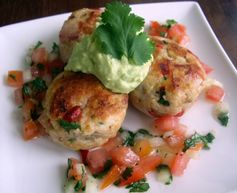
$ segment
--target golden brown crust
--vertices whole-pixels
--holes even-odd
[[[86,149],[100,145],[108,140],[108,138],[115,136],[122,123],[123,119],[124,119],[128,103],[128,96],[125,94],[115,94],[105,88],[95,76],[81,73],[63,72],[53,82],[47,92],[45,106],[46,107],[48,116],[54,128],[49,130],[48,131],[54,140],[59,142],[72,149]],[[68,132],[63,129],[58,123],[58,120],[63,119],[66,113],[75,106],[81,107],[81,117],[73,121],[81,126],[80,131],[79,129]],[[73,137],[74,141],[71,140]]]
[[[206,76],[205,72],[198,58],[187,49],[167,39],[158,37],[150,37],[155,42],[156,48],[154,55],[154,61],[151,66],[149,73],[145,80],[130,94],[131,103],[140,110],[149,115],[157,116],[161,115],[168,114],[174,115],[182,111],[184,111],[196,100],[202,89],[202,83]],[[169,102],[169,105],[164,105],[159,102],[161,95],[160,95],[162,88],[165,92],[164,99]]]

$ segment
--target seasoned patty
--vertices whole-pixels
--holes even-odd
[[[151,37],[154,42],[156,46],[156,50],[154,54],[154,61],[151,66],[148,75],[145,79],[134,91],[130,93],[130,99],[132,104],[138,109],[146,114],[151,116],[170,115],[176,115],[183,112],[194,103],[199,95],[203,88],[203,82],[206,77],[205,72],[201,64],[199,59],[191,52],[187,49],[178,45],[170,40],[164,38],[158,37]]]
[[[115,94],[105,88],[95,76],[81,73],[63,72],[54,80],[47,91],[46,95],[45,104],[44,104],[46,113],[53,128],[48,128],[47,131],[53,140],[71,149],[77,150],[80,149],[87,149],[96,147],[106,142],[109,138],[114,137],[121,126],[125,116],[128,104],[128,95],[124,94]]]
[[[70,16],[64,23],[60,32],[59,37],[60,43],[59,45],[60,49],[60,53],[61,59],[65,62],[67,62],[72,52],[73,47],[76,42],[81,40],[85,35],[90,35],[94,30],[96,26],[96,22],[98,22],[100,17],[101,11],[98,9],[92,9],[84,8],[73,12]]]

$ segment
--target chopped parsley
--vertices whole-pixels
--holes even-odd
[[[96,178],[102,179],[109,171],[113,164],[112,160],[107,160],[105,163],[103,171],[97,174],[93,174],[93,177]]]
[[[45,65],[40,63],[38,63],[37,66],[38,69],[42,71],[45,69]]]
[[[52,69],[52,76],[54,79],[57,75],[63,71],[63,68],[55,67],[53,68]]]
[[[9,74],[9,77],[14,80],[16,81],[16,76],[12,74]]]
[[[160,36],[162,37],[166,37],[166,32],[160,32]]]
[[[41,78],[37,77],[31,82],[32,84],[32,89],[36,92],[41,92],[47,90],[47,87],[46,82]]]
[[[148,183],[147,183],[145,179],[142,179],[138,181],[131,184],[127,186],[126,185],[126,189],[129,189],[129,192],[143,192],[148,191],[148,190],[150,187]]]
[[[135,134],[135,135],[140,134],[142,134],[148,136],[153,136],[153,135],[149,133],[150,132],[145,129],[139,129]]]
[[[77,181],[77,182],[74,188],[74,191],[77,192],[83,188],[83,184],[82,180],[81,180]]]
[[[159,94],[159,98],[158,103],[163,105],[166,106],[170,106],[170,102],[163,97],[167,94],[166,93],[164,88],[161,88],[157,93]]]
[[[133,168],[132,167],[128,167],[123,171],[122,175],[123,179],[127,180],[128,178],[132,176],[133,170]]]
[[[134,139],[135,135],[132,131],[126,130],[122,128],[121,127],[119,131],[122,135],[123,141],[124,139],[123,145],[128,146],[133,146],[134,144]]]
[[[38,48],[42,45],[42,42],[40,41],[39,40],[35,46],[34,45],[34,50]]]
[[[63,127],[65,131],[70,132],[70,130],[80,129],[80,125],[74,122],[69,122],[62,119],[60,119],[59,121],[58,119],[58,124],[62,127]]]
[[[209,145],[215,138],[213,134],[211,133],[206,134],[208,135],[201,135],[197,133],[193,134],[190,138],[186,139],[184,143],[184,147],[183,151],[185,152],[188,149],[195,146],[195,145],[199,143],[203,143],[204,147],[202,148],[207,149],[211,148],[209,146]]]
[[[154,50],[154,45],[149,39],[146,33],[142,32],[145,23],[144,19],[132,13],[131,14],[131,9],[128,5],[118,1],[114,1],[114,2],[107,4],[104,11],[101,16],[101,24],[96,28],[94,36],[96,41],[97,46],[103,53],[111,55],[112,57],[120,60],[123,56],[127,57],[129,61],[133,62],[137,65],[141,65],[148,61],[151,57]]]
[[[178,22],[173,19],[168,19],[166,22],[166,24],[164,26],[168,28],[168,29],[172,27],[173,25],[177,23]]]
[[[227,126],[229,119],[229,113],[227,112],[221,112],[217,117],[222,126]]]
[[[30,96],[31,92],[30,84],[28,83],[24,83],[22,88],[22,92],[24,96]]]
[[[51,54],[52,53],[59,55],[60,49],[59,51],[59,46],[54,42],[53,42]]]

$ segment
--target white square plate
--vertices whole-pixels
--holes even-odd
[[[202,151],[198,160],[192,160],[189,165],[183,176],[174,178],[173,182],[169,187],[155,181],[153,174],[150,174],[148,178],[151,187],[149,192],[156,193],[224,193],[237,192],[237,156],[236,152],[237,146],[237,99],[237,72],[215,36],[198,4],[193,2],[173,3],[161,3],[132,5],[133,12],[145,18],[147,23],[152,20],[157,20],[164,23],[166,19],[174,19],[183,24],[187,27],[187,32],[191,38],[191,42],[189,47],[202,61],[215,68],[211,76],[223,83],[226,93],[225,101],[229,102],[231,109],[231,119],[227,128],[221,127],[211,114],[213,105],[209,104],[201,97],[195,105],[183,116],[181,121],[186,124],[189,128],[201,132],[206,132],[210,130],[215,130],[216,134],[216,138],[209,151]],[[1,94],[0,105],[0,179],[0,193],[59,193],[63,192],[63,184],[66,168],[67,158],[71,156],[78,156],[78,153],[63,148],[53,143],[47,138],[42,138],[28,142],[23,141],[21,135],[21,129],[22,125],[20,112],[14,104],[13,99],[13,90],[5,85],[5,76],[8,70],[19,69],[24,69],[24,58],[29,47],[34,44],[39,40],[49,47],[53,41],[58,41],[58,33],[64,21],[70,14],[64,14],[21,23],[7,26],[0,29],[0,54],[1,58],[0,75],[1,79],[0,90]],[[135,130],[142,127],[151,127],[151,120],[134,109],[130,107],[123,125],[127,128]],[[129,192],[125,189],[112,187],[104,192]]]

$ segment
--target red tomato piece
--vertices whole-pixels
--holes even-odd
[[[152,155],[144,157],[140,160],[140,161],[137,166],[143,169],[144,174],[146,174],[151,171],[153,171],[161,162],[161,157],[158,155]]]
[[[70,122],[77,121],[80,119],[81,115],[81,110],[80,106],[75,106],[73,107],[68,111],[66,113],[63,117],[63,119]]]
[[[15,101],[16,105],[21,105],[23,102],[22,88],[17,88],[14,92]]]
[[[149,35],[156,36],[160,36],[164,37],[162,36],[166,35],[167,31],[167,28],[161,25],[156,21],[152,21],[150,25],[149,34]]]
[[[119,179],[120,176],[122,171],[121,170],[117,165],[114,165],[106,175],[103,179],[100,187],[100,190],[103,190],[104,189],[115,182],[115,181]]]
[[[86,164],[87,162],[87,156],[89,152],[88,150],[80,150],[80,152],[82,163]]]
[[[122,179],[119,185],[120,186],[125,186],[140,180],[144,178],[145,176],[145,172],[144,174],[143,168],[139,167],[140,166],[136,166],[134,167],[133,168],[132,175],[125,180],[126,179]]]
[[[87,160],[88,166],[92,174],[96,174],[104,170],[104,167],[106,162],[109,158],[108,152],[103,148],[99,148],[88,152],[87,156]]]
[[[133,166],[140,160],[139,156],[134,153],[131,149],[132,148],[126,147],[118,147],[111,151],[110,153],[113,163],[118,165],[119,166]]]
[[[206,73],[207,74],[211,73],[214,69],[208,65],[202,62],[201,61],[202,66],[204,69]]]
[[[181,152],[179,153],[175,156],[175,157],[174,161],[171,167],[171,173],[176,176],[181,176],[186,168],[188,163],[190,160],[190,159],[185,153]]]
[[[109,139],[107,143],[106,141],[105,145],[104,143],[102,147],[104,148],[109,152],[118,147],[121,145],[122,145],[123,141],[123,139],[118,135],[114,137]]]
[[[42,47],[40,48],[38,48],[34,50],[31,57],[32,61],[33,62],[37,64],[45,64],[47,62],[48,54],[46,49]]]
[[[186,133],[187,127],[185,125],[181,124],[179,124],[172,132],[172,134],[164,138],[164,139],[170,147],[174,148],[181,149],[183,148],[184,142],[186,138]]]
[[[14,87],[18,87],[18,88],[22,86],[23,84],[23,73],[22,71],[18,71],[14,70],[16,71],[8,71],[7,82],[8,85]]]
[[[209,87],[206,92],[205,95],[206,93],[206,98],[215,103],[217,103],[221,101],[225,93],[223,88],[219,86],[215,85],[214,85],[210,87]]]
[[[39,136],[40,135],[40,131],[37,126],[35,122],[32,120],[28,120],[30,121],[25,122],[23,126],[23,137],[25,141],[30,140]]]
[[[47,63],[47,69],[48,73],[52,75],[54,70],[56,69],[59,70],[63,70],[64,66],[65,66],[61,59],[57,58],[51,61],[52,62]]]
[[[154,130],[158,132],[159,133],[161,133],[175,129],[179,123],[179,119],[177,117],[169,115],[167,115],[165,116],[159,117],[155,119],[154,126]]]
[[[172,39],[173,40],[182,45],[184,45],[188,43],[189,42],[189,38],[186,33],[186,29],[184,25],[179,24],[175,24],[169,28],[168,33],[168,38]]]

